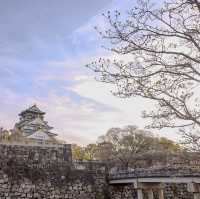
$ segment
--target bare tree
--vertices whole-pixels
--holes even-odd
[[[104,15],[109,24],[108,30],[98,30],[102,37],[110,42],[109,47],[112,52],[122,57],[122,60],[100,59],[87,66],[98,73],[98,80],[105,82],[115,84],[117,88],[114,94],[120,97],[141,97],[155,101],[155,108],[149,111],[144,111],[143,117],[152,119],[152,123],[147,127],[160,129],[166,127],[177,128],[175,127],[183,128],[190,127],[194,129],[200,128],[200,104],[198,91],[200,83],[200,4],[199,0],[169,0],[160,6],[151,4],[148,0],[139,0],[137,6],[127,12],[127,15],[122,17],[118,10],[113,14],[110,12]]]
[[[193,152],[200,152],[200,135],[199,131],[195,132],[196,131],[192,132],[188,132],[183,129],[179,130],[182,132],[183,139],[181,143],[184,147],[188,147],[186,148]]]
[[[138,157],[145,153],[149,151],[154,151],[152,150],[157,149],[158,141],[149,131],[142,130],[135,126],[126,126],[128,127],[120,128],[113,128],[109,129],[105,135],[100,137],[100,143],[103,143],[103,145],[98,145],[99,149],[99,153],[98,157],[103,158],[103,160],[114,162],[121,167],[126,168],[130,166],[136,166],[137,160]]]

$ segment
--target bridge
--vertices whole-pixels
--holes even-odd
[[[133,189],[137,190],[137,195],[138,199],[143,199],[143,192],[146,192],[148,196],[148,199],[154,199],[154,196],[153,191],[157,191],[159,199],[164,199],[164,188],[166,183],[173,183],[177,184],[182,183],[187,184],[187,191],[193,193],[194,199],[200,199],[200,173],[198,169],[186,168],[174,168],[167,167],[163,168],[159,168],[155,169],[156,168],[146,169],[137,169],[130,171],[121,171],[109,174],[109,184],[114,186],[117,185],[124,185],[128,184],[133,186]]]

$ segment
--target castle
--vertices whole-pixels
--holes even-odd
[[[15,124],[15,129],[17,129],[21,132],[24,139],[25,140],[35,142],[39,144],[47,143],[51,143],[56,141],[55,137],[58,135],[50,131],[54,128],[50,126],[49,126],[47,121],[44,120],[44,118],[45,112],[41,111],[36,105],[34,105],[25,110],[20,113],[19,116],[20,121]]]

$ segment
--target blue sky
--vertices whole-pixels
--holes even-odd
[[[36,102],[40,108],[47,112],[46,118],[57,133],[68,142],[72,142],[84,144],[95,141],[98,136],[106,132],[107,129],[114,126],[121,126],[131,124],[143,127],[146,123],[140,118],[142,109],[152,106],[152,104],[136,99],[119,99],[114,97],[111,93],[112,87],[95,81],[94,75],[84,66],[99,57],[104,56],[113,56],[101,48],[102,42],[98,35],[94,30],[94,26],[105,27],[105,21],[101,14],[106,11],[118,9],[125,12],[133,3],[133,0],[72,0],[74,1],[66,0],[33,0],[0,0],[0,82],[0,90],[1,88],[0,103],[1,108],[0,117],[0,126],[7,128],[12,128],[14,124],[18,119],[17,114],[22,110]]]

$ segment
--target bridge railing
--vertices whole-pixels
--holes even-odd
[[[82,170],[97,171],[97,172],[99,171],[104,172],[106,171],[106,167],[104,163],[100,161],[94,160],[73,160],[72,163],[74,168],[78,170]]]
[[[154,177],[173,177],[188,176],[186,177],[199,176],[200,178],[200,170],[186,167],[175,168],[171,167],[165,167],[161,168],[156,168],[142,169],[128,170],[116,171],[109,174],[109,178],[110,180],[121,179],[137,178]]]
[[[110,173],[109,174],[109,179],[117,179],[130,178],[137,177],[136,173],[133,171],[128,171],[122,170],[124,171],[118,171]]]

